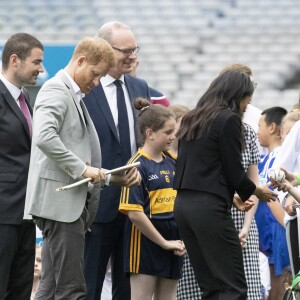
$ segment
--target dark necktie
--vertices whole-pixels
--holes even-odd
[[[26,103],[25,96],[23,92],[22,91],[19,97],[18,97],[20,108],[22,112],[26,119],[30,134],[30,138],[32,135],[32,122],[30,112],[28,107]]]
[[[117,97],[118,119],[118,125],[120,144],[121,148],[122,162],[125,165],[131,156],[131,148],[130,137],[129,124],[127,111],[124,93],[122,87],[122,83],[119,79],[113,82],[116,86],[117,90]]]

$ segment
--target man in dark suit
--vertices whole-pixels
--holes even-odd
[[[35,84],[39,73],[44,71],[42,66],[43,56],[43,45],[34,37],[25,33],[18,33],[9,38],[2,51],[2,72],[0,76],[0,139],[1,143],[0,152],[0,299],[20,299],[29,300],[32,288],[35,252],[35,226],[33,222],[23,220],[24,207],[31,146],[31,120],[32,110],[29,103],[28,92],[21,86]]]
[[[139,49],[134,34],[127,25],[117,22],[110,22],[103,25],[96,35],[107,40],[115,51],[117,58],[116,65],[110,69],[107,76],[101,78],[101,84],[93,89],[85,98],[85,103],[97,131],[100,140],[103,162],[103,168],[110,169],[126,164],[131,155],[137,150],[136,132],[135,128],[136,114],[132,104],[137,97],[142,97],[150,99],[150,95],[148,85],[144,80],[128,75],[131,70],[133,62]],[[112,267],[112,289],[113,299],[130,300],[130,288],[129,279],[124,277],[123,266],[123,235],[125,216],[118,212],[121,188],[114,186],[109,186],[102,191],[98,211],[95,220],[86,236],[85,259],[85,277],[87,285],[87,300],[99,300],[109,258],[111,257]],[[120,92],[126,105],[125,111],[120,108],[119,104]],[[123,132],[127,126],[129,132]]]

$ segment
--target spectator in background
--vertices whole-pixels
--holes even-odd
[[[29,219],[32,215],[35,222],[43,234],[42,269],[42,276],[36,295],[36,299],[54,299],[58,300],[73,299],[86,299],[86,288],[83,271],[84,261],[84,247],[85,233],[93,219],[97,209],[101,187],[99,182],[104,183],[106,177],[101,170],[101,153],[96,131],[82,101],[82,93],[88,93],[92,87],[99,84],[99,79],[104,76],[115,62],[115,55],[110,45],[102,39],[96,38],[86,38],[78,43],[67,66],[44,84],[38,93],[34,108],[32,150],[31,154],[25,208],[25,217]],[[60,193],[55,192],[57,188],[67,184],[76,182],[84,177],[92,179],[93,187],[90,192],[90,198],[87,200],[88,184],[86,183]]]
[[[300,120],[295,122],[290,131],[288,131],[292,121],[297,119],[299,114],[299,104],[297,104],[293,107],[292,111],[287,114],[283,120],[281,133],[282,143],[281,147],[277,155],[273,164],[273,168],[275,169],[283,167],[290,172],[300,174]],[[284,208],[286,212],[284,217],[284,221],[286,225],[287,236],[290,246],[290,256],[291,268],[294,276],[300,271],[299,251],[297,218],[296,218],[294,209],[292,205],[297,203],[293,196],[287,194],[284,200]],[[288,130],[287,135],[284,133]],[[298,185],[297,181],[295,184]]]
[[[31,118],[32,113],[28,93],[23,86],[35,84],[39,73],[43,72],[43,46],[40,41],[31,35],[24,33],[17,33],[9,38],[5,44],[2,53],[2,71],[0,75],[0,187],[0,299],[22,299],[26,300],[30,299],[33,277],[33,270],[35,251],[35,224],[31,221],[23,220],[24,207],[31,146],[32,123]]]
[[[34,300],[38,285],[40,281],[41,275],[42,264],[41,261],[41,254],[42,248],[40,245],[36,244],[35,253],[34,273],[33,284],[31,294],[31,300]]]
[[[151,87],[149,87],[150,94],[151,98],[151,103],[156,104],[160,104],[167,107],[171,104],[170,103],[166,96],[157,90]],[[136,57],[132,65],[132,70],[129,74],[133,76],[136,76],[137,72],[137,69],[139,65],[139,62],[137,58]]]
[[[285,288],[282,282],[284,270],[290,265],[286,239],[286,233],[283,222],[284,216],[284,211],[279,201],[275,201],[271,203],[267,203],[260,201],[256,212],[255,217],[259,232],[259,242],[261,251],[268,257],[271,279],[271,289],[269,295],[269,300],[281,300],[285,291]],[[273,164],[277,154],[280,150],[281,140],[280,131],[282,118],[286,115],[287,111],[283,108],[279,107],[272,107],[263,111],[259,123],[258,138],[262,147],[266,147],[268,150],[268,154],[263,158],[259,164],[259,170],[260,184],[262,185],[269,182],[269,170],[273,170]]]
[[[182,272],[182,276],[178,283],[176,299],[178,300],[193,299],[201,299],[201,291],[195,277],[193,269],[187,252],[184,256]],[[169,109],[174,113],[176,122],[175,132],[176,134],[181,124],[182,117],[190,110],[186,106],[177,104],[169,105]],[[178,140],[176,136],[172,143],[170,149],[165,152],[168,155],[175,160],[177,160],[178,154]]]
[[[178,133],[179,143],[179,155],[177,161],[174,188],[178,190],[174,211],[175,219],[182,238],[185,243],[199,285],[203,293],[202,299],[222,299],[241,300],[247,298],[247,286],[244,273],[242,253],[240,241],[232,220],[230,211],[235,190],[245,202],[253,194],[263,198],[267,201],[275,199],[275,194],[266,187],[256,186],[246,175],[241,162],[242,135],[241,124],[241,116],[251,99],[254,89],[253,84],[248,75],[238,71],[227,71],[216,78],[211,84],[194,109],[189,112],[184,116]]]
[[[282,120],[281,125],[281,143],[283,143],[286,137],[291,130],[295,123],[300,120],[300,112],[298,111],[292,111],[288,113],[287,114]]]
[[[175,134],[176,134],[179,128],[183,117],[189,110],[189,108],[183,105],[177,104],[173,104],[175,105],[170,105],[168,108],[172,111],[175,116],[176,123],[175,130]],[[167,151],[166,152],[169,156],[176,160],[178,155],[178,140],[176,136],[175,135],[175,139],[172,142],[170,149]]]
[[[114,50],[117,60],[116,65],[109,70],[107,75],[101,79],[101,84],[93,89],[84,99],[86,105],[97,131],[101,146],[103,162],[103,168],[112,169],[124,165],[137,150],[137,143],[135,133],[136,112],[133,108],[133,101],[138,97],[150,99],[148,84],[143,80],[127,74],[131,72],[139,48],[132,30],[127,25],[115,21],[104,24],[99,30],[96,36],[107,40]],[[123,266],[123,244],[125,216],[118,211],[121,188],[108,186],[101,192],[101,199],[95,220],[86,236],[85,255],[85,276],[87,284],[87,300],[99,300],[109,259],[111,256],[112,280],[112,289],[113,299],[130,300],[130,286],[129,279],[124,277]],[[109,178],[105,184],[109,185]]]

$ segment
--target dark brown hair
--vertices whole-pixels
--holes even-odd
[[[189,108],[186,106],[179,104],[174,104],[169,106],[168,105],[168,110],[169,109],[174,113],[176,122],[182,117],[189,111]]]
[[[240,103],[246,97],[252,96],[254,88],[249,76],[242,72],[238,71],[227,71],[227,72],[220,74],[211,84],[208,89],[200,99],[194,109],[189,112],[183,117],[182,122],[177,134],[178,140],[182,139],[188,141],[201,137],[209,128],[213,121],[222,110],[227,109],[241,116]]]
[[[43,51],[44,49],[42,44],[38,39],[31,35],[26,33],[16,33],[9,38],[5,44],[2,53],[2,69],[6,71],[9,65],[9,62],[11,55],[15,54],[19,57],[21,61],[23,61],[29,56],[30,56],[32,49],[37,48],[41,49]]]
[[[143,98],[137,98],[134,102],[134,107],[140,111],[138,119],[139,138],[141,143],[144,143],[146,136],[146,129],[150,128],[155,132],[159,130],[164,127],[165,122],[172,118],[176,119],[175,118],[174,114],[166,107],[162,105],[158,104],[151,104],[147,99]]]

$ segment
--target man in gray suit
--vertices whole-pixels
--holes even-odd
[[[110,45],[101,38],[86,38],[77,45],[70,61],[66,68],[58,72],[55,77],[47,81],[38,93],[34,109],[32,147],[25,207],[25,217],[32,216],[38,227],[42,230],[44,239],[42,258],[42,276],[35,299],[73,299],[86,299],[86,288],[83,273],[83,258],[85,233],[92,221],[97,210],[101,186],[105,184],[105,176],[101,169],[101,154],[99,141],[95,129],[83,102],[82,101],[83,93],[88,93],[90,89],[99,84],[100,78],[105,75],[115,62],[115,55]],[[62,192],[56,192],[56,188],[78,181],[83,178],[92,178],[93,188],[90,192],[90,197],[87,197],[88,189],[87,183]],[[137,178],[133,170],[130,174],[133,181]]]

